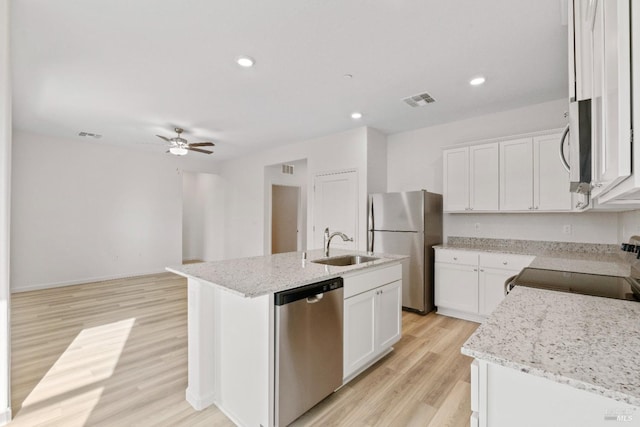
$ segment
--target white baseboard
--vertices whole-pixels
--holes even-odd
[[[12,417],[12,413],[11,408],[5,408],[4,410],[0,411],[0,426],[2,426],[6,425],[11,421]]]
[[[210,393],[209,395],[199,396],[194,393],[188,388],[186,390],[186,400],[195,410],[200,411],[206,408],[215,402],[215,397],[214,393]]]
[[[477,323],[483,323],[486,319],[486,317],[478,314],[470,313],[465,312],[451,309],[438,307],[437,310],[437,314],[461,319]]]
[[[167,271],[164,269],[143,272],[127,273],[122,274],[93,277],[71,280],[60,282],[54,282],[37,284],[25,286],[18,288],[12,288],[10,293],[17,293],[38,290],[84,284],[98,282],[102,282],[110,280],[115,280],[132,277],[163,273]]]

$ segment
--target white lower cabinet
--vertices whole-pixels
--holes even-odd
[[[344,278],[345,282],[344,319],[344,359],[343,378],[348,381],[382,355],[401,338],[401,316],[402,272],[400,264],[385,270],[375,271],[358,275],[352,279],[348,276]],[[368,283],[371,287],[364,291],[362,283]]]
[[[566,426],[597,427],[611,425],[640,426],[639,408],[598,394],[579,389],[544,378],[481,360],[475,359],[471,366],[471,387],[472,415],[470,421],[470,426],[489,427],[514,427]]]
[[[435,304],[438,309],[438,313],[473,321],[480,322],[494,310],[504,298],[505,281],[518,273],[532,262],[533,256],[513,254],[480,252],[444,249],[436,249],[435,276]]]

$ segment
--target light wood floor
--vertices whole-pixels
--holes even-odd
[[[14,419],[9,426],[62,426],[66,427],[95,425],[114,426],[227,426],[233,424],[214,406],[198,413],[184,399],[187,377],[186,280],[168,273],[155,275],[22,293],[12,295],[12,405]],[[476,328],[477,324],[433,314],[424,316],[403,312],[403,337],[391,354],[297,420],[295,426],[468,426],[470,413],[469,392],[469,358],[459,354],[460,346]]]

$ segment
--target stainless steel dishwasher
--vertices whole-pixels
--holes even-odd
[[[275,426],[286,426],[342,385],[343,373],[343,278],[336,278],[281,292],[275,294]]]

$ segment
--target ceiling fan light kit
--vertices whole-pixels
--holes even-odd
[[[213,151],[206,150],[198,147],[211,147],[216,145],[211,142],[188,143],[188,141],[180,136],[185,131],[181,128],[174,128],[174,130],[177,134],[177,137],[169,138],[159,135],[155,135],[170,144],[167,152],[175,155],[182,156],[186,155],[190,151],[194,151],[206,154],[212,154]]]

